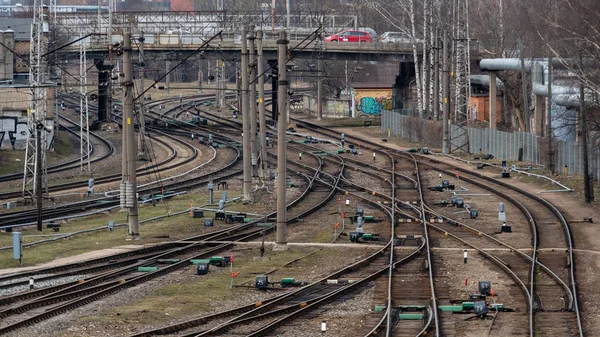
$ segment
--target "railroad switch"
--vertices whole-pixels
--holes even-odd
[[[401,320],[424,320],[428,318],[429,314],[428,307],[423,305],[405,305],[396,307],[398,314],[398,318]]]
[[[297,287],[302,286],[307,284],[307,282],[298,282],[294,279],[296,278],[282,278],[279,283],[282,288],[293,287]]]
[[[450,183],[449,180],[443,180],[442,182],[442,186],[447,190],[455,190],[455,185]]]
[[[353,231],[355,232],[350,232],[349,238],[351,242],[356,242],[356,243],[360,242],[369,241],[377,241],[379,240],[379,236],[378,234],[364,233],[357,231]]]

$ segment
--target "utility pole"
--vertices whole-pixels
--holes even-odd
[[[257,33],[257,38],[256,42],[257,46],[257,52],[258,56],[257,61],[258,85],[259,113],[259,128],[260,130],[259,137],[261,158],[260,163],[260,174],[263,179],[267,177],[266,168],[267,157],[266,138],[266,118],[265,113],[264,90],[264,67],[263,65],[264,61],[262,40],[263,38],[263,31],[259,30]]]
[[[435,120],[439,120],[439,55],[439,29],[440,28],[436,27],[435,32],[434,47],[433,45],[434,53],[434,69],[433,98],[433,114]]]
[[[449,96],[449,49],[447,32],[444,32],[443,43],[443,84],[442,92],[443,100],[443,153],[448,155],[449,151],[449,118],[450,105]]]
[[[139,108],[138,112],[139,120],[138,147],[137,145],[137,159],[142,160],[147,160],[146,150],[145,143],[145,109],[144,105],[145,101],[145,93],[141,97],[141,102],[139,102]],[[140,87],[142,91],[145,89],[144,82],[144,76],[145,74],[144,69],[145,65],[144,46],[144,42],[145,40],[143,31],[142,30],[138,39],[139,45],[139,63],[141,68],[140,77]]]
[[[317,120],[321,120],[323,117],[322,101],[323,99],[323,61],[320,57],[317,61],[317,116]]]
[[[552,120],[552,59],[550,56],[548,59],[548,94],[547,103],[546,110],[547,108],[546,114],[547,132],[546,132],[548,139],[548,161],[547,165],[551,173],[555,173],[554,153],[552,146],[553,139]]]
[[[80,46],[80,137],[80,171],[82,172],[86,171],[91,173],[90,159],[91,153],[91,147],[89,133],[89,109],[87,93],[87,63],[85,43],[81,43]],[[84,138],[84,132],[86,135]]]
[[[168,59],[166,61],[166,71],[167,75],[166,78],[166,82],[167,96],[170,96],[170,76],[171,74],[169,72],[171,68],[171,61],[172,60]]]
[[[250,88],[249,100],[250,108],[250,145],[251,153],[252,175],[253,177],[257,176],[258,151],[257,150],[257,115],[256,92],[257,63],[255,49],[255,39],[256,39],[253,27],[248,38],[249,42],[249,58]]]
[[[43,231],[42,222],[42,212],[43,204],[42,193],[43,195],[42,186],[42,177],[41,173],[42,167],[42,140],[42,132],[41,132],[44,127],[44,125],[38,122],[35,127],[36,131],[36,145],[37,149],[36,154],[35,169],[36,173],[35,178],[35,191],[37,203],[37,231]]]
[[[284,98],[286,94],[287,78],[286,58],[287,54],[287,45],[288,43],[285,30],[279,31],[279,38],[277,42],[278,46],[278,67],[279,71],[278,78],[278,93],[279,99],[278,103],[279,107],[278,110],[280,115],[278,119],[278,146],[277,169],[278,173],[277,178],[277,226],[276,243],[279,245],[287,245],[287,229],[286,188],[286,136],[287,122],[285,105],[286,103]]]
[[[276,0],[272,0],[271,9],[271,19],[272,31],[274,34],[275,30],[275,10]]]
[[[115,0],[108,0],[108,6],[109,4],[108,12],[109,16],[108,29],[107,35],[108,39],[108,44],[111,45],[112,45],[113,41],[112,40],[112,32],[113,12],[113,8]]]
[[[41,57],[48,51],[48,36],[46,28],[48,24],[47,6],[45,6],[43,0],[35,0],[33,6],[33,19],[31,24],[29,82],[32,93],[29,103],[27,126],[28,130],[24,164],[24,172],[22,190],[22,198],[33,198],[37,195],[36,184],[38,175],[42,175],[41,179],[47,183],[46,171],[46,153],[47,149],[46,134],[44,133],[39,137],[35,137],[36,128],[40,125],[45,126],[46,114],[46,104],[47,94],[46,89],[41,87],[48,72],[47,58]]]
[[[583,171],[584,189],[585,199],[586,203],[590,203],[594,201],[594,197],[593,182],[590,176],[589,169],[588,135],[587,118],[587,109],[585,105],[585,88],[582,82],[580,86],[580,107],[579,111],[580,119],[581,134],[581,138],[583,157]],[[580,52],[580,60],[582,63],[582,57]],[[583,69],[583,65],[581,65],[581,69]]]
[[[124,33],[123,62],[124,81],[122,85],[124,89],[123,128],[126,141],[123,145],[123,155],[126,159],[126,166],[127,174],[124,178],[125,192],[121,191],[121,199],[125,193],[125,207],[128,208],[128,219],[129,221],[128,234],[135,237],[139,236],[138,209],[137,197],[136,166],[135,153],[136,155],[136,144],[134,136],[133,101],[133,71],[131,41],[131,34],[129,30]]]
[[[243,158],[243,202],[251,202],[251,184],[252,180],[251,173],[250,125],[249,97],[248,92],[249,87],[248,76],[248,56],[247,43],[248,27],[244,26],[242,33],[241,59],[242,85],[242,109],[241,111],[243,119],[243,148],[242,152]]]

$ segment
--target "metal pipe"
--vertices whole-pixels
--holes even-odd
[[[259,138],[261,158],[260,163],[260,174],[262,178],[267,178],[266,167],[267,158],[266,135],[266,123],[264,95],[264,86],[265,82],[264,77],[264,70],[263,41],[263,31],[259,30],[257,33],[257,38],[256,42],[257,46],[257,73],[259,74],[258,83],[259,116],[259,130],[260,128]]]
[[[279,33],[279,38],[277,42],[278,46],[278,93],[279,99],[278,103],[279,107],[278,128],[278,155],[277,162],[278,166],[277,185],[277,229],[276,240],[277,244],[283,245],[287,245],[287,234],[286,191],[286,136],[287,122],[285,105],[286,103],[284,98],[287,90],[287,79],[286,58],[288,41],[286,37],[286,31],[282,29]]]
[[[250,139],[250,116],[248,90],[249,86],[248,77],[248,61],[247,40],[248,28],[244,27],[242,34],[241,57],[242,97],[242,108],[241,112],[243,117],[243,149],[242,153],[243,157],[243,201],[247,202],[251,201],[251,184],[252,180],[251,173],[251,162]]]

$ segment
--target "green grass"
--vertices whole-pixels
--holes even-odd
[[[140,240],[132,241],[127,241],[127,226],[119,227],[111,232],[104,229],[94,232],[76,235],[72,237],[23,249],[23,258],[24,266],[29,266],[83,253],[123,245],[136,244],[141,245],[145,244],[186,238],[204,231],[204,220],[191,218],[187,213],[154,221],[140,224]],[[159,203],[154,207],[149,205],[139,208],[139,219],[141,220],[167,214],[166,205],[174,212],[180,211],[189,208],[191,202],[194,206],[198,206],[206,202],[206,198],[191,194],[175,197],[165,203]],[[116,224],[126,222],[126,215],[123,211],[107,214],[100,214],[78,219],[61,225],[60,233],[67,233],[104,226],[111,220]],[[44,238],[31,235],[44,234],[57,234],[44,226],[43,232],[37,232],[35,226],[22,229],[24,237],[23,242],[27,243],[42,240]],[[18,267],[18,261],[12,259],[12,250],[0,251],[0,268]],[[0,246],[12,246],[12,233],[0,233]],[[229,209],[236,211],[241,202],[227,205]],[[169,234],[169,239],[152,237]],[[205,216],[211,216],[211,212],[205,212]],[[235,197],[230,193],[230,197]]]
[[[153,324],[166,323],[174,318],[204,311],[217,311],[224,310],[217,305],[222,301],[234,300],[239,296],[248,292],[247,289],[238,287],[230,288],[230,267],[222,268],[211,266],[208,275],[195,277],[181,282],[159,286],[150,295],[138,300],[113,308],[103,310],[96,315],[81,318],[81,322],[102,322],[113,323],[117,320],[121,323]],[[254,259],[259,249],[247,250],[235,253],[233,270],[241,274],[234,279],[234,284],[240,284],[246,281],[253,281],[256,275],[278,268],[290,261],[306,255],[315,248],[292,248],[286,251],[274,253],[268,248],[265,255],[267,259]],[[284,268],[275,272],[279,275],[270,275],[271,280],[277,280],[288,275],[298,268],[295,263],[288,268]],[[195,266],[191,266],[184,273],[195,274]],[[307,260],[313,258],[316,253],[306,258]]]
[[[0,175],[22,172],[24,165],[23,161],[25,157],[25,150],[0,150]],[[64,157],[71,155],[74,149],[67,132],[61,132],[58,137],[55,138],[54,142],[55,152],[48,151],[47,161],[49,166],[50,165],[61,162]]]

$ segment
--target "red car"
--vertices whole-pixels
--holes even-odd
[[[368,43],[372,42],[372,38],[369,32],[357,30],[346,30],[336,34],[328,37],[323,40],[326,42],[368,42]]]

